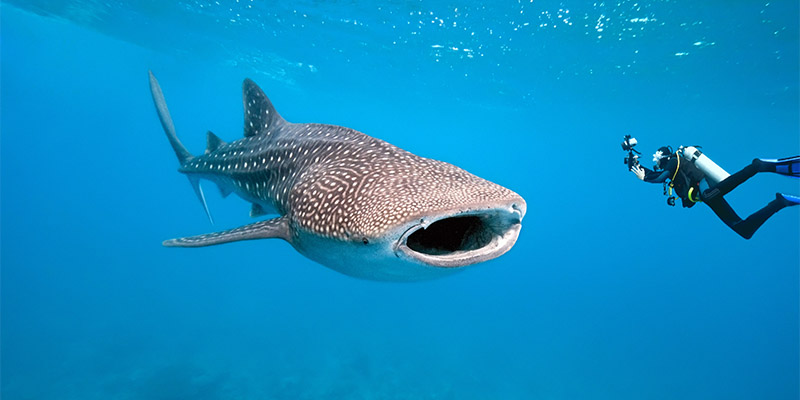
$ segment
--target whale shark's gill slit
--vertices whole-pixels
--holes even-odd
[[[494,230],[488,225],[484,219],[478,216],[461,216],[442,219],[435,222],[426,228],[421,228],[409,235],[406,242],[407,246],[414,251],[429,255],[444,255],[457,252],[477,250],[490,244],[495,236]]]

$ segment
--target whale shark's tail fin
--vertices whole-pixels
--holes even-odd
[[[178,138],[161,89],[151,70],[149,76],[150,88],[160,121],[170,143],[182,167],[194,157],[185,147]],[[213,219],[208,208],[202,189],[197,178],[189,176],[189,180],[211,223],[213,224]]]
[[[800,156],[792,156],[794,157],[789,157],[777,159],[759,159],[764,167],[769,172],[773,172],[787,176],[800,177]]]

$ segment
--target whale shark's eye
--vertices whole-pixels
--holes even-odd
[[[363,240],[362,241],[364,245],[365,245],[369,244],[369,240],[365,237],[361,239]]]

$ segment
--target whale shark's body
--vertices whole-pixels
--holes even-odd
[[[179,171],[186,174],[208,213],[198,179],[209,179],[218,185],[223,195],[234,193],[253,204],[250,216],[277,214],[274,218],[225,231],[164,241],[165,246],[197,247],[250,239],[279,238],[286,240],[307,257],[340,272],[365,279],[406,281],[433,278],[502,255],[515,244],[526,209],[526,202],[514,192],[447,163],[417,156],[383,141],[345,127],[308,123],[289,123],[280,116],[262,90],[252,81],[244,80],[245,137],[227,144],[208,131],[208,147],[204,155],[192,156],[178,139],[158,82],[150,73],[150,86],[162,125],[180,162]]]

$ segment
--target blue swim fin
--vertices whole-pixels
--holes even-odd
[[[791,157],[776,159],[758,159],[764,164],[768,166],[769,171],[788,176],[796,177],[800,177],[800,155]]]
[[[776,193],[776,198],[784,203],[785,206],[792,206],[799,205],[800,203],[800,197],[781,193]]]

